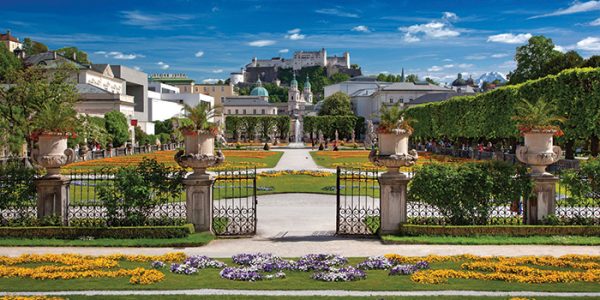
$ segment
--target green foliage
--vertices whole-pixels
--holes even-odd
[[[138,226],[147,225],[149,221],[151,211],[157,206],[179,198],[184,189],[183,182],[186,172],[185,170],[176,171],[156,161],[144,158],[138,166],[121,168],[114,175],[114,180],[106,184],[97,187],[97,192],[107,211],[107,224],[110,226]]]
[[[543,36],[532,36],[529,40],[527,45],[517,47],[515,57],[517,64],[517,66],[515,70],[509,74],[509,83],[514,84],[521,83],[526,81],[543,77],[548,75],[548,69],[549,63],[562,55],[559,51],[555,50],[555,46],[550,38],[547,38]]]
[[[288,135],[290,131],[290,118],[287,116],[277,116],[276,118],[275,125],[279,134],[279,138],[281,139],[285,139]]]
[[[125,144],[129,138],[129,127],[126,116],[122,113],[118,111],[112,111],[107,113],[106,113],[104,117],[106,130],[109,135],[114,147],[119,147]]]
[[[310,80],[311,86],[312,91],[314,96],[314,100],[322,99],[324,91],[324,87],[332,83],[327,76],[326,68],[317,66],[313,67],[304,67],[299,71],[295,71],[290,68],[288,69],[280,69],[278,72],[278,77],[282,83],[289,84],[293,78],[293,73],[296,72],[296,78],[300,79],[304,79],[308,76]],[[298,88],[303,91],[304,85],[304,80],[298,80],[299,84]]]
[[[0,83],[11,83],[9,73],[14,72],[22,68],[22,64],[20,60],[12,53],[8,49],[4,43],[0,43]]]
[[[530,180],[526,175],[525,168],[512,166],[502,162],[494,161],[483,163],[467,163],[458,165],[448,164],[431,164],[420,167],[411,181],[409,192],[409,201],[421,202],[437,207],[444,216],[448,218],[451,225],[486,225],[494,206],[508,204],[522,196],[528,196],[531,192],[532,185]]]
[[[586,200],[592,198],[596,205],[600,205],[600,159],[596,158],[590,158],[589,160],[581,163],[580,169],[576,170],[567,170],[561,174],[561,183],[565,185],[570,193],[570,198],[565,200],[571,205],[577,205],[578,202],[587,202]]]
[[[512,118],[518,122],[520,127],[525,128],[537,128],[551,126],[557,122],[563,123],[565,119],[557,115],[556,110],[556,106],[554,103],[545,101],[546,100],[541,99],[534,103],[523,99],[515,105],[515,110],[516,114]]]
[[[231,134],[235,139],[238,133],[246,133],[248,138],[254,138],[254,133],[258,130],[260,133],[262,138],[267,138],[276,128],[278,133],[279,138],[283,139],[288,135],[290,128],[290,120],[289,116],[266,115],[264,116],[227,116],[225,120],[225,127],[226,133]]]
[[[337,73],[335,74],[334,74],[330,77],[331,83],[332,84],[338,83],[346,81],[350,79],[350,76],[346,74],[342,73]]]
[[[25,213],[27,208],[36,202],[36,189],[33,180],[36,174],[35,170],[30,168],[26,168],[22,163],[10,163],[0,165],[0,211],[2,211],[10,208],[15,209],[18,214]],[[0,214],[0,222],[5,223],[4,217]],[[23,215],[19,215],[18,220],[26,216]]]
[[[78,126],[76,130],[78,134],[76,139],[74,139],[73,144],[79,144],[85,141],[90,142],[96,142],[102,145],[106,145],[112,141],[106,129],[105,121],[103,118],[86,115],[83,115],[78,118]]]
[[[259,124],[260,128],[261,136],[264,139],[268,138],[270,133],[272,132],[273,128],[275,125],[275,119],[269,116],[260,116],[259,119]]]
[[[345,116],[308,116],[304,117],[304,132],[317,136],[320,130],[326,138],[331,139],[335,137],[335,132],[337,129],[340,139],[350,139],[352,130],[356,128],[358,117],[351,115]]]
[[[76,47],[64,47],[59,49],[55,50],[55,52],[67,58],[72,59],[75,54],[76,58],[75,61],[78,63],[88,65],[92,63],[88,60],[88,56],[87,53],[81,50],[80,50]]]
[[[25,38],[23,41],[23,49],[27,56],[30,56],[46,52],[50,49],[44,44],[36,41],[31,40],[31,38]]]
[[[387,131],[401,127],[403,118],[405,111],[400,107],[398,103],[394,105],[390,106],[386,105],[382,105],[379,116],[380,120],[380,128]]]
[[[585,60],[582,66],[583,67],[589,67],[596,68],[600,68],[600,55],[594,55]]]
[[[276,84],[272,83],[264,83],[263,86],[268,92],[269,96],[269,102],[272,103],[287,102],[288,100],[288,88],[281,86],[277,86]]]
[[[491,140],[501,138],[515,138],[519,136],[516,123],[512,118],[515,114],[515,108],[518,102],[524,99],[533,103],[541,99],[552,99],[556,106],[556,114],[567,119],[561,127],[565,134],[564,139],[589,139],[592,135],[600,135],[600,87],[600,69],[587,68],[566,70],[558,74],[526,82],[518,85],[501,87],[492,91],[472,96],[454,97],[445,101],[414,106],[407,109],[407,117],[415,120],[413,137],[426,139],[444,137],[453,140],[464,138]]]
[[[351,106],[350,97],[346,94],[342,92],[337,92],[325,98],[322,108],[319,112],[320,116],[330,115],[334,116],[343,115],[353,115]]]
[[[404,81],[408,82],[412,82],[414,83],[419,81],[419,79],[418,75],[414,74],[410,74],[406,76],[406,80]]]
[[[554,226],[532,225],[521,225],[495,226],[491,225],[481,226],[456,226],[416,225],[402,225],[400,228],[401,235],[412,236],[428,235],[431,236],[479,236],[483,235],[506,236],[596,236],[600,235],[600,227],[596,226]]]
[[[34,130],[38,130],[42,132],[55,132],[59,133],[70,132],[74,132],[79,123],[77,117],[77,113],[74,108],[76,100],[74,97],[64,99],[69,101],[50,101],[41,103],[37,108],[36,106],[37,113],[36,113],[32,123]]]
[[[173,125],[173,119],[166,119],[168,120],[160,121],[156,121],[154,122],[155,126],[155,132],[158,136],[158,134],[162,134],[164,133],[169,135],[173,133],[174,132]]]
[[[208,120],[214,117],[218,110],[218,108],[211,107],[210,103],[202,101],[193,107],[184,103],[184,110],[186,114],[186,118],[192,122],[192,126],[188,126],[180,127],[180,129],[187,130],[208,130],[216,126],[208,121]]]
[[[49,239],[78,239],[84,237],[122,239],[130,239],[149,238],[153,239],[164,238],[179,238],[188,236],[194,232],[194,227],[190,224],[179,226],[163,226],[125,227],[0,227],[0,237],[4,238]]]

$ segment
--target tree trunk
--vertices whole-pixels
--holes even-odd
[[[571,139],[567,139],[564,146],[565,148],[565,158],[568,159],[574,159],[574,147],[575,141]]]
[[[594,157],[598,157],[599,151],[599,140],[598,136],[594,134],[594,135],[591,136],[590,146],[591,154]]]

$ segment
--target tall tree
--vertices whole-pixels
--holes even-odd
[[[418,75],[414,74],[410,74],[406,76],[406,82],[410,82],[414,83],[419,81],[419,79]]]
[[[564,70],[583,66],[585,60],[575,51],[572,50],[565,53],[560,53],[555,56],[547,63],[545,72],[544,76],[547,75],[552,75],[557,74]]]
[[[112,111],[105,114],[105,124],[107,133],[110,135],[110,139],[112,140],[113,146],[118,147],[124,145],[127,141],[129,137],[129,127],[126,116],[122,113],[118,111]]]
[[[342,92],[336,92],[325,99],[322,107],[320,111],[319,110],[319,115],[323,116],[324,115],[353,115],[351,107],[350,97],[346,94]]]
[[[75,58],[75,61],[81,64],[90,64],[92,63],[88,60],[88,56],[87,53],[81,50],[80,50],[76,47],[66,47],[55,50],[57,53],[61,54],[61,55],[70,59]]]
[[[600,55],[594,55],[585,60],[583,66],[586,67],[600,68]]]
[[[555,46],[550,38],[547,38],[543,36],[532,36],[529,40],[527,45],[517,47],[515,57],[517,63],[517,67],[513,72],[509,73],[509,84],[515,84],[520,83],[525,81],[542,77],[547,75],[548,64],[562,54],[559,51],[555,50]]]
[[[49,51],[48,50],[48,48],[45,44],[35,41],[34,41],[30,38],[25,38],[23,42],[23,49],[27,56],[30,56]]]
[[[20,60],[12,53],[7,48],[4,43],[0,43],[0,83],[11,83],[9,74],[18,70],[22,68],[22,64]]]

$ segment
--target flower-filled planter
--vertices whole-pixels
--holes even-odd
[[[67,149],[67,139],[74,135],[70,133],[43,132],[36,135],[35,139],[38,143],[38,149],[33,153],[32,157],[35,162],[46,169],[48,173],[43,177],[48,178],[60,178],[60,168],[65,165],[74,161],[75,159],[75,152],[71,149]]]

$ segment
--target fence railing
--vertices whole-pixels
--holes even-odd
[[[336,201],[337,205],[336,220],[336,233],[343,235],[364,235],[375,234],[380,227],[381,221],[381,213],[380,190],[378,180],[380,173],[377,169],[347,168],[343,168],[337,167],[336,194]]]
[[[213,230],[217,235],[228,236],[252,235],[256,233],[257,215],[256,205],[257,205],[256,183],[257,175],[255,168],[248,169],[224,170],[216,172],[215,180],[212,189],[212,204]]]

